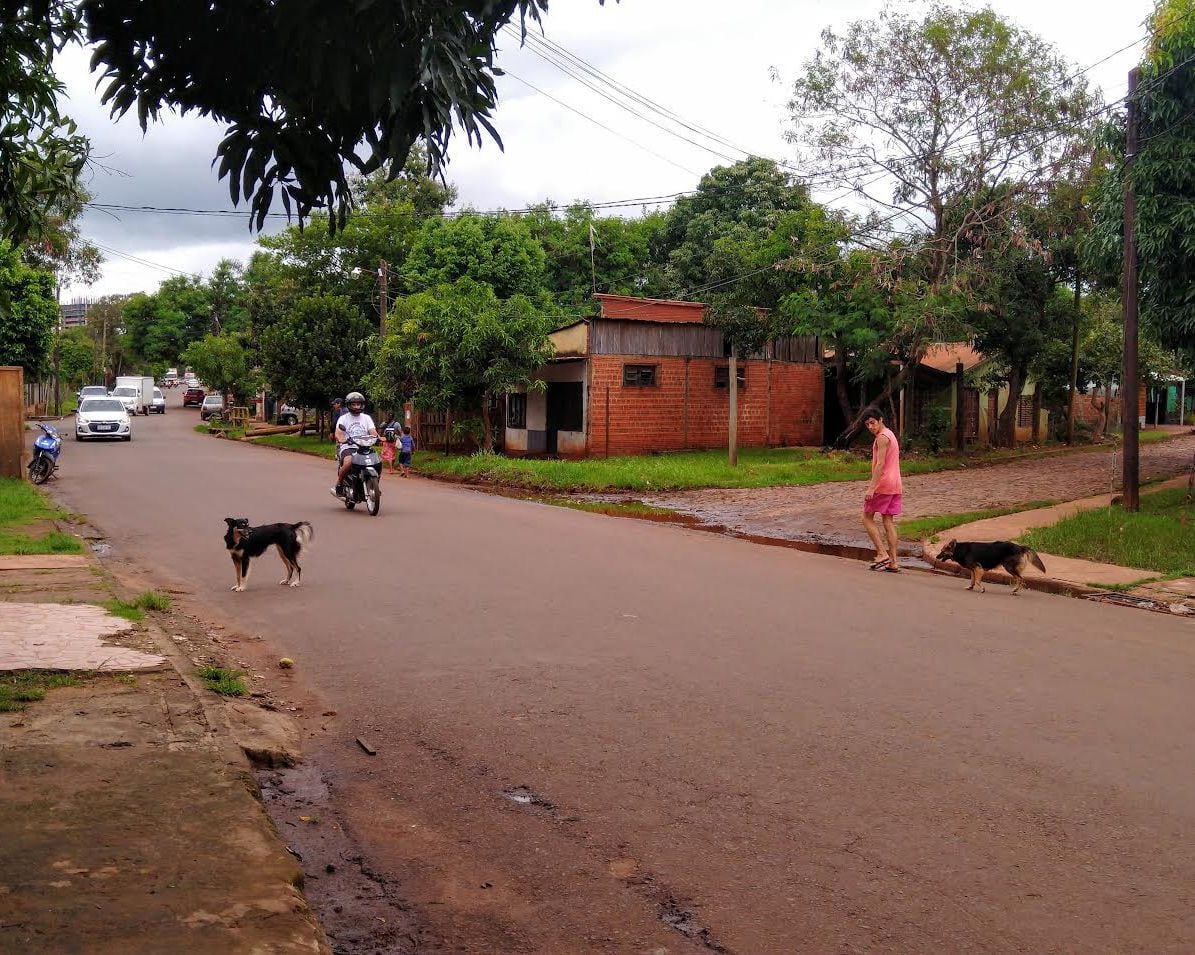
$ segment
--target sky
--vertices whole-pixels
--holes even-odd
[[[701,147],[615,106],[511,37],[503,39],[497,63],[508,73],[499,79],[500,102],[494,118],[506,148],[487,140],[479,150],[454,136],[447,176],[459,189],[459,204],[479,209],[520,208],[542,200],[603,202],[665,196],[694,188],[704,171],[750,152],[790,163],[796,157],[784,138],[788,93],[804,62],[818,48],[822,30],[878,15],[884,0],[606,0],[555,0],[543,23],[544,37],[622,84],[721,140],[719,144],[674,124],[660,123]],[[85,50],[64,52],[57,69],[68,90],[66,109],[92,141],[94,161],[87,184],[97,204],[204,210],[233,210],[227,188],[211,165],[223,128],[207,119],[166,115],[143,135],[132,115],[114,123],[100,102]],[[92,208],[83,217],[83,234],[105,254],[102,277],[93,286],[64,289],[63,299],[152,290],[170,275],[206,273],[223,257],[245,260],[255,248],[247,214],[221,217],[143,212],[111,212]],[[1143,36],[1153,0],[1120,0],[1093,5],[1089,0],[991,0],[993,9],[1054,44],[1078,69],[1089,67]],[[1128,70],[1139,61],[1140,44],[1093,67],[1087,75],[1110,102],[1124,95]],[[616,211],[629,216],[646,206],[637,204]],[[286,221],[274,219],[265,231],[282,228]]]

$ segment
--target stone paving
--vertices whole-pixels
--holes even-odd
[[[164,657],[105,643],[104,639],[132,629],[129,622],[93,605],[74,604],[4,602],[0,607],[0,671],[34,669],[100,671],[106,672],[155,669],[166,664]]]
[[[908,518],[949,514],[1046,500],[1069,501],[1119,489],[1121,458],[1118,450],[1061,454],[1005,464],[906,477],[904,481],[904,516]],[[806,486],[750,489],[711,489],[640,496],[646,503],[668,508],[741,533],[791,540],[818,540],[854,544],[867,543],[860,521],[864,482],[838,482]],[[1184,435],[1166,442],[1141,447],[1141,479],[1175,475],[1189,468],[1195,458],[1195,435]]]

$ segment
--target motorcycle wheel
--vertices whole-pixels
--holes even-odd
[[[32,483],[40,485],[48,479],[52,470],[52,465],[49,459],[44,456],[39,456],[32,461],[29,466],[29,475]]]
[[[355,507],[356,503],[355,496],[355,488],[350,485],[345,488],[343,500],[346,509],[352,511]]]
[[[380,509],[380,483],[378,478],[368,478],[364,483],[364,494],[368,512],[372,516],[376,516]]]

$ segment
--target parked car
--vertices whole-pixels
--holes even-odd
[[[91,397],[108,397],[108,391],[106,387],[102,385],[84,386],[77,394],[77,398],[81,401],[86,398]]]
[[[182,407],[194,406],[198,407],[202,405],[205,395],[204,389],[197,387],[188,387],[183,396]]]
[[[152,400],[151,411],[160,414],[165,414],[166,410],[166,400],[162,392],[159,388],[155,387],[152,392]]]
[[[301,416],[301,409],[287,404],[282,404],[278,409],[276,416],[277,423],[281,425],[293,425],[298,424]]]
[[[214,415],[224,412],[224,401],[222,396],[214,394],[204,396],[200,409],[200,414],[201,420],[207,421]]]
[[[201,383],[197,380],[199,379],[192,377],[186,379],[185,383],[188,388],[197,388],[201,387]]]
[[[116,397],[88,397],[81,402],[76,412],[75,437],[77,441],[95,438],[118,438],[125,441],[131,440],[131,417],[122,398]]]

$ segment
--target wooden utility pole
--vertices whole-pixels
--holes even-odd
[[[381,260],[378,272],[380,293],[380,334],[383,339],[386,334],[388,303],[388,264],[384,259]]]
[[[1124,172],[1124,248],[1122,296],[1124,333],[1122,384],[1122,418],[1123,438],[1122,499],[1125,510],[1136,512],[1139,508],[1138,346],[1138,291],[1135,195],[1133,177],[1139,134],[1139,112],[1136,94],[1140,71],[1135,67],[1129,74],[1126,98],[1127,110],[1127,133]]]
[[[1081,310],[1081,275],[1076,267],[1074,298],[1074,318],[1072,332],[1070,377],[1069,382],[1066,445],[1073,445],[1075,429],[1075,415],[1076,395],[1078,379]]]
[[[957,360],[955,368],[955,422],[954,445],[956,452],[961,453],[965,450],[966,428],[965,387],[965,375],[963,362]]]

